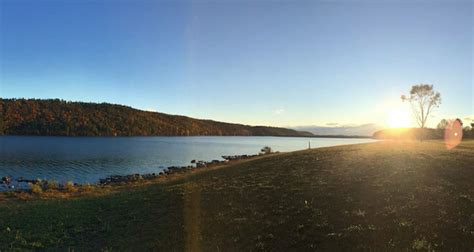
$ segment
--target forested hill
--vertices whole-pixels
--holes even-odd
[[[234,136],[311,136],[311,133],[282,128],[244,125],[218,122],[210,120],[202,120],[181,116],[138,110],[126,106],[103,103],[99,104],[95,103],[69,102],[57,99],[40,100],[36,99],[0,99],[0,135],[47,135],[70,136],[178,136],[198,135]]]

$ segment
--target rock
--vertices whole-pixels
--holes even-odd
[[[5,176],[1,178],[1,182],[5,184],[10,184],[12,180],[11,176]]]
[[[207,166],[207,163],[204,161],[198,161],[196,164],[196,168],[202,168]]]
[[[152,174],[146,174],[142,175],[143,180],[144,179],[149,179],[147,180],[155,178],[158,176],[154,173],[150,173]]]
[[[200,168],[204,168],[212,165],[216,165],[234,160],[250,158],[258,155],[235,155],[231,156],[222,156],[223,160],[213,160],[209,162],[194,159],[190,162],[196,166],[191,165],[185,166],[172,166],[165,168],[161,166],[158,168],[163,169],[158,174],[154,173],[148,174],[137,174],[139,173],[134,174],[124,175],[123,176],[119,175],[113,175],[99,180],[99,184],[125,183],[137,181],[145,179],[146,180],[155,178],[161,176],[170,175],[176,173],[182,173],[193,169]]]
[[[16,181],[20,183],[30,183],[34,184],[39,183],[39,180],[37,180],[27,179],[23,177],[19,177]]]

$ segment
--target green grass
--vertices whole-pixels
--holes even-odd
[[[452,151],[446,150],[440,141],[420,142],[387,142],[326,148],[273,155],[187,176],[173,181],[113,190],[105,195],[63,199],[33,199],[22,201],[7,195],[0,196],[0,249],[21,248],[130,249],[141,249],[222,251],[258,250],[372,249],[376,250],[399,249],[472,250],[474,246],[474,141],[466,141]]]

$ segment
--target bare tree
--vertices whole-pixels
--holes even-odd
[[[402,101],[409,101],[411,105],[414,115],[418,124],[421,128],[425,128],[428,117],[434,108],[438,107],[441,103],[441,96],[439,92],[434,92],[433,85],[425,84],[418,84],[420,85],[415,85],[411,88],[409,96],[402,95],[401,97]]]

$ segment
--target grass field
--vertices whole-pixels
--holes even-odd
[[[7,194],[0,195],[0,249],[17,248],[132,249],[160,249],[164,251],[195,251],[300,250],[407,249],[471,251],[474,247],[474,141],[466,141],[453,150],[447,151],[441,141],[423,142],[385,142],[325,148],[278,154],[234,164],[223,168],[189,175],[175,180],[112,190],[104,194],[67,199],[38,199],[20,200]]]

